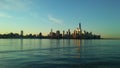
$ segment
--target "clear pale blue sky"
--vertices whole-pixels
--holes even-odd
[[[119,32],[120,26],[120,0],[0,0],[0,33],[4,33],[15,32],[19,33],[21,31],[19,30],[24,30],[25,35],[26,34],[30,33],[34,34],[38,34],[40,32],[44,33],[42,34],[47,34],[49,33],[51,28],[54,30],[52,31],[61,30],[66,30],[71,29],[71,31],[72,31],[78,27],[78,23],[81,22],[82,24],[82,29],[87,31],[91,32],[91,31],[96,34],[101,34],[103,38],[104,37],[106,38],[110,37],[115,38],[120,38],[120,30]]]

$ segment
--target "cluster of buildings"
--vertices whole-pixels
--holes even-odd
[[[17,33],[11,33],[13,32],[6,34],[0,34],[0,38],[6,38],[4,39],[9,38],[32,38],[30,39],[35,38],[40,38],[38,39],[43,38],[41,31],[39,34],[30,34],[24,35],[23,29],[20,33],[21,34]]]
[[[77,29],[76,28],[72,34],[70,29],[67,30],[69,31],[64,31],[64,29],[62,33],[61,34],[59,30],[57,30],[55,34],[55,32],[53,32],[52,28],[51,31],[48,36],[48,38],[55,39],[62,39],[60,38],[65,39],[100,39],[102,37],[99,35],[92,34],[92,32],[83,31],[85,32],[83,32],[81,28],[81,23],[79,23],[79,27]]]
[[[43,38],[48,39],[99,39],[102,37],[99,35],[92,34],[92,32],[82,31],[81,27],[81,23],[79,23],[79,27],[72,32],[71,31],[69,28],[67,31],[62,30],[64,31],[62,33],[58,30],[55,32],[53,32],[52,28],[50,32],[48,35],[49,36],[43,36],[41,32],[38,34],[30,34],[24,35],[23,32],[24,34],[23,30],[19,33],[21,34],[16,33],[2,34],[0,34],[0,38],[32,38],[45,39]]]

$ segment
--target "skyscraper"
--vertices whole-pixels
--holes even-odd
[[[52,35],[53,33],[51,28],[50,36],[52,39]]]
[[[52,34],[52,30],[51,28],[51,32]]]
[[[68,36],[72,35],[71,34],[70,29],[68,29]]]
[[[79,28],[80,34],[82,34],[81,23],[79,23]]]
[[[81,31],[81,23],[79,23],[79,28]]]
[[[23,30],[21,30],[21,37],[23,37]]]

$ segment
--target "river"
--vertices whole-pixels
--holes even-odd
[[[84,40],[80,40],[70,39],[72,40],[64,39],[0,39],[0,68],[120,68],[120,40]]]

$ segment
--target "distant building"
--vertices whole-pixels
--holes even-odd
[[[60,38],[60,31],[58,29],[56,32],[56,38]]]
[[[80,24],[79,22],[79,27],[74,31],[76,31],[76,35],[77,35],[81,36],[82,34],[81,22]]]
[[[40,31],[39,36],[42,36],[42,33]]]
[[[42,38],[42,33],[40,32],[38,36],[38,38]]]
[[[72,37],[71,36],[71,33],[69,28],[68,30],[68,38]]]
[[[68,34],[70,37],[71,34],[70,29],[68,29]]]
[[[65,31],[63,30],[62,38],[63,37],[65,36]]]
[[[21,34],[20,34],[22,38],[23,36],[23,30],[21,30]]]
[[[49,35],[52,39],[53,34],[52,30],[52,28],[51,31]]]
[[[74,40],[77,36],[77,32],[78,31],[74,30],[73,36]]]
[[[49,35],[49,36],[51,39],[56,37],[56,33],[53,32],[51,28],[51,31]]]
[[[82,34],[81,22],[80,24],[79,22],[79,26],[80,34]]]
[[[60,35],[60,31],[58,29],[56,32],[56,36],[59,36]]]

